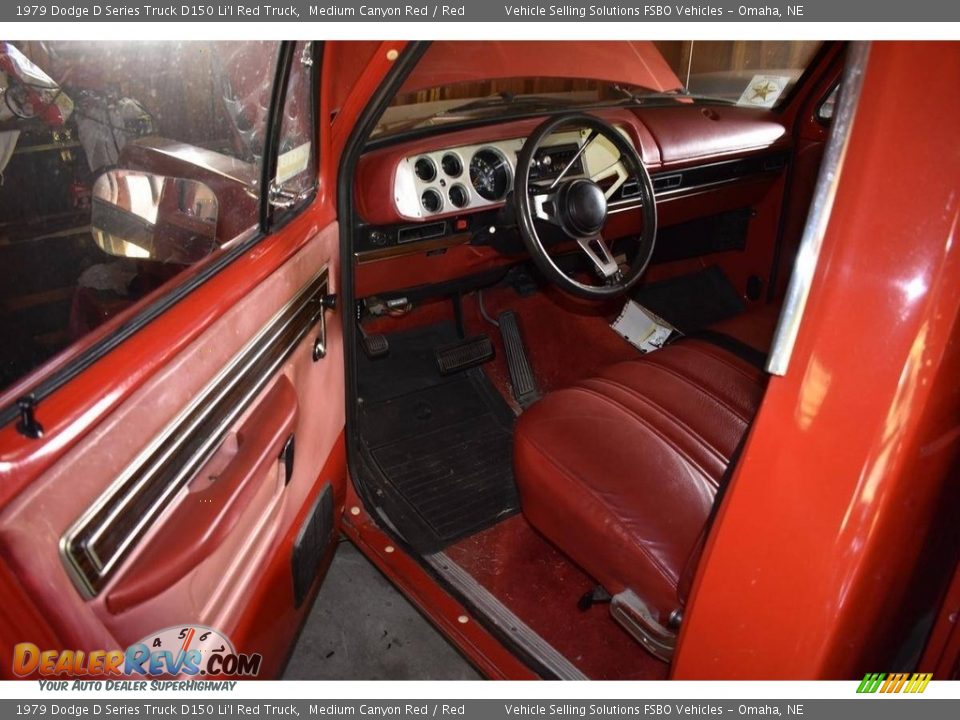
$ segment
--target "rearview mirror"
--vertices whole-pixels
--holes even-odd
[[[216,236],[218,201],[212,190],[205,184],[194,180],[162,176],[134,170],[114,169],[103,173],[93,184],[91,202],[91,230],[97,246],[110,255],[186,265],[194,263],[213,252],[218,247]]]

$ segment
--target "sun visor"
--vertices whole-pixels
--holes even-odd
[[[457,83],[521,77],[546,77],[592,79],[640,86],[656,91],[680,90],[683,85],[652,42],[632,41],[472,41],[458,42],[438,41],[431,44],[400,90],[401,94]]]

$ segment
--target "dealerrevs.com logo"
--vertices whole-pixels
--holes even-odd
[[[32,643],[24,642],[14,646],[12,671],[19,677],[37,676],[49,678],[114,677],[148,677],[205,676],[256,677],[260,671],[262,655],[237,653],[227,637],[215,629],[200,625],[171,626],[148,636],[124,649],[70,650],[45,650]]]

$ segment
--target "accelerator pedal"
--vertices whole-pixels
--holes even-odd
[[[541,397],[532,368],[528,358],[521,334],[516,314],[512,311],[505,311],[497,318],[504,346],[514,397],[524,409]]]
[[[436,351],[436,358],[438,369],[442,375],[447,375],[479,365],[489,361],[494,358],[494,349],[490,337],[484,334],[441,346]]]

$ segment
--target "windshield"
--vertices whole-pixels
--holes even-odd
[[[520,77],[480,82],[457,83],[397,96],[380,120],[374,134],[388,134],[423,126],[449,124],[485,115],[518,114],[528,111],[547,110],[554,108],[579,108],[619,103],[642,97],[662,97],[668,94],[648,88],[593,79]]]
[[[771,108],[780,107],[788,97],[792,89],[814,58],[822,43],[818,41],[665,41],[654,43],[681,80],[688,92],[696,96],[730,101],[740,105]]]
[[[383,136],[423,127],[446,125],[489,116],[506,117],[560,109],[583,109],[602,106],[688,102],[712,102],[773,109],[782,105],[820,47],[820,42],[792,41],[659,41],[651,43],[578,43],[577,63],[571,64],[569,46],[564,57],[549,54],[562,51],[549,43],[487,43],[486,52],[466,53],[453,59],[442,43],[435,43],[388,107],[373,134]],[[611,67],[610,54],[622,54],[630,60]],[[544,75],[544,68],[562,68],[566,76]],[[515,74],[498,78],[501,68],[511,68]],[[516,74],[528,67],[537,69],[539,74]],[[449,69],[452,59],[457,61],[457,72]],[[451,80],[443,83],[429,83],[440,78]]]

